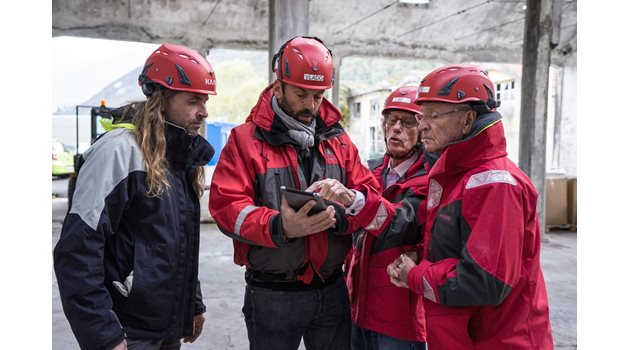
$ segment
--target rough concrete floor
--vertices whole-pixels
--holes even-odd
[[[227,349],[244,350],[248,349],[247,333],[241,311],[244,289],[243,268],[234,265],[232,261],[232,241],[221,233],[214,224],[201,224],[200,278],[205,303],[207,307],[206,320],[203,333],[195,343],[183,346],[182,349],[200,349],[209,350]],[[577,349],[577,318],[576,287],[577,278],[576,257],[577,240],[575,233],[548,233],[549,242],[544,244],[541,259],[548,292],[554,341],[556,350]],[[79,348],[62,311],[58,291],[57,282],[53,271],[52,286],[52,350],[70,350]],[[53,248],[59,237],[63,216],[66,210],[67,202],[65,198],[53,199],[52,244]]]

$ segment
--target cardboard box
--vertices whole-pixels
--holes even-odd
[[[577,177],[569,177],[567,184],[567,196],[568,216],[568,220],[569,224],[573,226],[577,226]]]
[[[568,180],[566,176],[558,175],[550,175],[548,174],[546,178],[545,215],[545,227],[568,225],[568,217],[567,184]]]

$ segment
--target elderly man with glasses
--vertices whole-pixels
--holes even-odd
[[[386,99],[383,114],[382,125],[387,152],[382,158],[368,161],[368,165],[383,189],[380,207],[381,221],[386,214],[388,221],[365,222],[365,229],[358,230],[353,236],[353,247],[349,255],[346,278],[350,295],[353,325],[352,334],[352,349],[426,349],[424,316],[421,301],[415,293],[391,284],[386,270],[388,265],[401,254],[406,253],[417,259],[416,247],[421,240],[421,225],[418,212],[421,203],[426,198],[427,184],[425,162],[419,138],[419,128],[418,117],[421,112],[421,106],[414,104],[417,94],[417,86],[408,86],[397,89]]]
[[[475,66],[445,66],[437,69],[426,76],[420,85],[416,102],[422,106],[423,114],[419,126],[426,154],[439,156],[428,174],[429,186],[426,205],[422,260],[417,261],[403,254],[387,267],[394,285],[408,288],[423,296],[427,322],[427,341],[432,350],[485,349],[554,349],[545,284],[540,264],[540,226],[536,211],[537,193],[529,178],[507,157],[505,136],[492,84],[485,71]]]

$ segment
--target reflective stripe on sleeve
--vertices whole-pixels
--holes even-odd
[[[387,211],[383,203],[380,203],[379,207],[375,216],[368,226],[364,229],[369,230],[376,230],[380,229],[386,220],[388,215],[387,216]]]
[[[242,209],[238,216],[235,224],[234,231],[235,234],[240,236],[240,232],[241,226],[245,219],[248,214],[255,209],[258,208],[257,206],[249,205]]]
[[[467,183],[465,188],[469,189],[492,183],[505,183],[513,185],[516,185],[516,182],[512,176],[508,171],[504,170],[488,170],[471,176]]]

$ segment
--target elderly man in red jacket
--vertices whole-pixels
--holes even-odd
[[[416,294],[404,288],[400,288],[390,283],[386,270],[389,263],[402,253],[417,254],[415,250],[421,239],[419,208],[427,193],[427,167],[419,139],[419,127],[418,118],[421,112],[420,106],[414,103],[417,96],[417,86],[404,86],[392,92],[385,101],[382,124],[387,152],[379,159],[368,160],[369,167],[381,185],[383,207],[390,217],[387,224],[379,225],[364,222],[366,228],[355,233],[346,276],[350,297],[353,324],[352,335],[352,348],[368,350],[389,349],[421,350],[426,348],[426,334],[422,302]]]
[[[426,222],[423,259],[417,264],[404,254],[387,267],[393,284],[407,287],[423,296],[427,321],[428,343],[432,350],[485,349],[553,349],[546,290],[540,263],[540,227],[536,210],[537,193],[529,178],[507,157],[505,136],[492,84],[486,73],[476,66],[445,66],[437,69],[426,76],[420,85],[416,102],[423,107],[423,116],[420,121],[421,139],[426,152],[440,155],[429,173],[429,191],[426,203]]]

